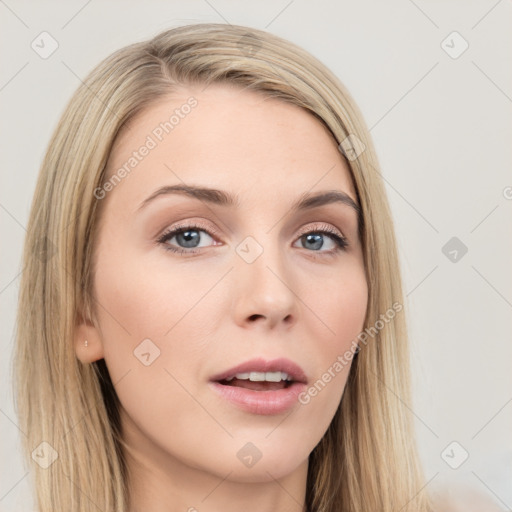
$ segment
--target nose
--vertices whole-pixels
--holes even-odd
[[[299,299],[296,294],[290,270],[287,270],[281,248],[273,243],[273,247],[265,247],[262,253],[251,263],[237,256],[237,260],[233,274],[234,291],[232,304],[236,323],[245,328],[255,325],[260,325],[268,329],[275,328],[281,324],[287,329],[298,320],[299,306]]]

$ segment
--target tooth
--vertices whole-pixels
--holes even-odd
[[[280,382],[282,379],[282,372],[278,371],[274,372],[266,372],[265,375],[265,379],[266,381],[275,382]]]
[[[259,382],[266,381],[271,382],[290,381],[294,380],[285,372],[276,371],[274,372],[253,372],[237,373],[235,376],[224,379],[229,382],[235,378],[242,380],[250,380],[254,382]]]

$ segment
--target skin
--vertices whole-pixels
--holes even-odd
[[[261,415],[245,412],[212,392],[207,383],[212,376],[255,357],[291,359],[303,368],[310,386],[346,351],[363,327],[368,293],[356,213],[347,205],[335,203],[291,215],[290,205],[304,193],[339,189],[356,201],[356,195],[347,165],[331,135],[319,121],[296,106],[224,85],[212,85],[205,89],[187,87],[145,109],[117,139],[108,167],[111,173],[118,169],[162,121],[193,94],[199,103],[101,202],[101,224],[95,244],[94,291],[96,319],[78,322],[74,344],[77,357],[86,364],[104,357],[121,403],[121,419],[129,469],[130,511],[239,511],[241,507],[262,512],[303,511],[309,455],[323,436],[339,405],[350,367],[346,367],[306,405],[296,403],[293,408],[279,415]],[[161,186],[185,183],[215,188],[238,195],[240,207],[223,207],[181,195],[162,195],[138,211],[140,204]],[[181,221],[200,222],[209,233],[199,230],[200,247],[189,249],[176,236],[166,244],[198,253],[191,255],[170,252],[156,238]],[[349,248],[335,252],[336,244],[329,235],[323,235],[323,246],[315,251],[302,234],[315,233],[328,226],[347,238]],[[255,239],[264,252],[250,264],[234,250],[248,235]],[[149,338],[161,353],[148,367],[133,355],[142,340]],[[250,441],[263,455],[251,468],[241,463],[236,453]]]

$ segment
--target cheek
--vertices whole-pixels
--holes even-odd
[[[162,442],[174,446],[172,439],[182,439],[185,431],[191,439],[199,437],[204,424],[191,419],[203,417],[205,412],[191,397],[189,393],[196,395],[194,364],[201,358],[204,345],[201,340],[208,339],[204,305],[199,301],[205,290],[205,284],[184,277],[178,267],[157,268],[148,266],[142,258],[125,253],[118,259],[105,257],[95,276],[95,284],[105,361],[130,428],[143,432],[157,444]],[[183,440],[183,458],[194,451]],[[176,420],[176,410],[180,417],[191,421]]]
[[[205,292],[213,288],[219,276],[207,268],[202,275],[192,270],[185,271],[182,266],[170,263],[164,258],[145,258],[136,251],[116,254],[115,246],[120,244],[103,247],[103,257],[95,275],[95,290],[97,298],[105,360],[114,383],[130,372],[129,379],[142,390],[146,387],[153,390],[161,390],[164,395],[166,386],[174,389],[174,397],[179,397],[183,392],[173,377],[190,388],[197,375],[189,370],[195,365],[200,370],[200,362],[205,360],[209,342],[219,317],[220,302],[214,293],[223,293],[217,289],[205,296]],[[141,390],[138,397],[142,408],[150,406]],[[124,395],[121,388],[119,394],[123,404],[123,395],[129,400],[137,393]],[[191,397],[184,397],[189,404]]]
[[[117,249],[123,244],[106,241],[101,247],[102,253],[97,265],[94,279],[96,304],[100,323],[104,357],[114,384],[130,371],[130,380],[140,379],[141,385],[150,386],[154,384],[155,365],[162,360],[163,351],[162,338],[164,333],[171,329],[181,313],[182,300],[173,293],[171,284],[173,276],[169,274],[169,283],[162,279],[158,279],[144,261],[128,251],[121,252]]]
[[[162,339],[174,329],[200,299],[206,285],[198,280],[184,278],[179,266],[165,265],[154,266],[152,262],[136,252],[122,254],[117,260],[113,251],[106,247],[103,260],[95,275],[95,290],[105,324],[117,334],[114,338],[129,338],[133,344],[146,338]],[[105,338],[107,342],[111,339],[105,331]]]
[[[314,317],[306,325],[309,330],[308,339],[316,341],[308,351],[315,362],[316,373],[312,378],[306,391],[299,399],[300,403],[327,428],[339,404],[351,366],[353,355],[357,345],[357,336],[363,331],[368,299],[367,295],[368,291],[364,268],[360,265],[348,266],[337,274],[338,278],[324,279],[322,288],[318,288],[313,295],[310,291],[304,296],[308,298],[307,303]]]
[[[334,272],[329,279],[324,278],[320,281],[322,285],[315,288],[310,287],[308,292],[303,294],[312,313],[317,316],[317,334],[316,339],[324,340],[323,348],[321,352],[332,355],[333,351],[338,351],[349,345],[352,340],[360,333],[363,328],[366,314],[368,297],[368,289],[364,269],[360,264],[348,265],[338,272]],[[314,294],[310,291],[315,289]]]

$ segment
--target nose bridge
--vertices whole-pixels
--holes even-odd
[[[293,291],[293,284],[290,280],[292,274],[287,270],[286,256],[274,230],[266,234],[262,229],[260,233],[248,236],[237,246],[236,280],[237,294],[241,308],[238,312],[245,318],[262,315],[274,323],[286,318],[291,314],[296,313],[296,297]]]

